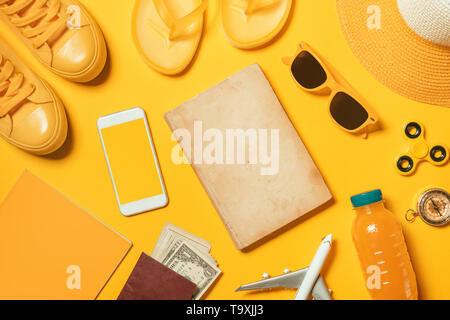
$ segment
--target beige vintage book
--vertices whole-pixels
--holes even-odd
[[[255,63],[166,114],[165,118],[181,147],[187,160],[192,166],[224,223],[238,249],[244,249],[298,218],[329,201],[332,196],[320,173],[259,66]]]

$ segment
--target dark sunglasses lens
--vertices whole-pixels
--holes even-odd
[[[339,124],[343,127],[348,130],[354,130],[358,128],[364,124],[367,120],[369,116],[367,112],[364,107],[353,98],[347,94],[342,92],[338,92],[335,96],[332,101],[330,107],[330,111],[332,116],[336,121]]]
[[[316,88],[325,83],[327,79],[327,75],[325,71],[318,61],[310,53],[306,51],[302,51],[295,59],[292,64],[291,70],[294,77],[299,84],[305,88],[310,89]]]

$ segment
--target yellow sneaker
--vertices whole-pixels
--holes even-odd
[[[63,105],[51,88],[28,68],[23,63],[6,43],[0,38],[0,136],[13,145],[33,154],[44,155],[54,152],[64,143],[67,135],[67,120]]]
[[[103,69],[106,61],[107,51],[103,35],[97,24],[82,5],[77,0],[0,0],[0,17],[19,37],[39,60],[55,73],[69,80],[77,82],[88,82],[98,76]]]

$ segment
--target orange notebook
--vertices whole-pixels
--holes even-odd
[[[0,299],[79,300],[95,299],[116,268],[120,263],[132,245],[129,241],[26,170],[0,207]]]

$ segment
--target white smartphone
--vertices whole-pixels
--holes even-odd
[[[140,108],[134,108],[99,118],[97,124],[106,159],[120,211],[124,216],[130,216],[167,206],[168,199],[162,177],[144,110]]]

